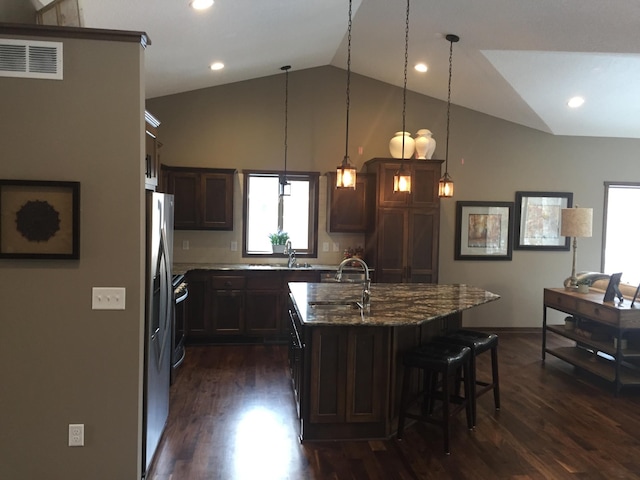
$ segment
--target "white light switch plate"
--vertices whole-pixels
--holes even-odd
[[[125,310],[125,299],[126,289],[119,287],[92,287],[92,310]]]

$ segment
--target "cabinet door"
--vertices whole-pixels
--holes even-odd
[[[404,165],[405,170],[411,171],[411,161],[400,162],[399,160],[394,162],[383,162],[378,165],[378,207],[403,207],[409,205],[411,193],[403,192],[394,192],[393,186],[395,173],[399,170],[401,165]],[[412,191],[413,189],[413,180],[412,178]]]
[[[214,290],[211,299],[211,307],[210,311],[212,328],[212,333],[217,335],[222,334],[233,334],[235,335],[244,333],[244,290]]]
[[[439,210],[420,210],[412,209],[409,213],[409,230],[407,252],[407,280],[414,283],[437,283],[438,262],[437,251],[438,253],[439,223]]]
[[[260,291],[248,290],[246,294],[245,323],[246,333],[250,335],[276,335],[280,334],[282,329],[280,320],[281,316],[281,295],[280,291],[274,290],[262,290]]]
[[[197,229],[199,226],[199,211],[200,179],[198,173],[182,172],[170,172],[169,177],[169,185],[170,193],[174,193],[174,229]]]
[[[233,230],[233,175],[224,173],[203,173],[201,179],[202,202],[201,207],[202,215],[200,227],[204,229]]]
[[[189,273],[186,280],[188,284],[189,293],[188,300],[185,304],[185,334],[187,342],[196,341],[201,338],[207,336],[210,332],[209,317],[207,313],[207,296],[209,289],[206,276],[195,273]]]
[[[327,215],[328,223],[327,229],[331,232],[358,233],[362,233],[366,231],[369,225],[371,218],[371,201],[369,200],[368,177],[366,174],[357,174],[356,183],[356,189],[335,188],[336,176],[335,172],[331,172],[327,174],[328,206],[328,211]]]
[[[439,205],[438,188],[438,184],[440,176],[441,162],[433,163],[422,161],[418,161],[414,163],[412,170],[412,183],[411,204],[413,207],[428,208],[434,208]]]
[[[404,282],[406,277],[407,251],[408,213],[406,209],[395,208],[391,209],[380,209],[378,213],[378,227],[377,231],[378,239],[378,246],[376,254],[376,281],[383,283],[400,283]]]

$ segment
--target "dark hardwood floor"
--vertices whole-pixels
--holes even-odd
[[[543,365],[540,356],[540,333],[503,333],[500,337],[501,410],[495,413],[491,393],[479,398],[477,428],[471,432],[466,429],[463,413],[456,419],[452,439],[452,455],[443,455],[441,431],[435,426],[414,424],[408,427],[401,442],[394,438],[368,441],[300,443],[297,438],[295,412],[287,365],[287,347],[277,345],[188,347],[185,361],[171,389],[170,418],[153,467],[148,478],[152,480],[257,479],[452,479],[640,479],[640,390],[624,390],[618,398],[613,395],[611,389],[550,355]],[[489,372],[489,355],[479,356],[479,371]]]

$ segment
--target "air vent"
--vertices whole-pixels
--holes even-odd
[[[13,77],[63,80],[62,60],[63,51],[61,42],[50,42],[4,39],[0,39],[0,77]]]

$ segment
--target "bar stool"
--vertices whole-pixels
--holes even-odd
[[[495,410],[500,410],[499,376],[498,371],[498,337],[496,334],[464,329],[460,329],[439,337],[434,338],[433,340],[449,344],[456,344],[471,348],[471,398],[473,417],[473,426],[476,426],[477,412],[476,399],[489,391],[493,390]],[[481,381],[477,380],[476,358],[478,354],[491,350],[492,382]],[[459,389],[460,382],[457,383]]]
[[[406,417],[437,425],[443,428],[445,454],[450,454],[450,419],[464,408],[466,415],[468,429],[473,429],[472,417],[471,386],[471,349],[465,346],[433,342],[429,342],[413,349],[406,353],[403,358],[404,371],[400,403],[397,438],[402,439]],[[410,382],[413,369],[422,369],[424,379],[422,391],[412,397],[410,393]],[[460,369],[464,370],[461,375],[465,383],[464,392],[464,398],[453,394],[456,376]],[[442,401],[442,416],[432,416],[434,399]],[[418,402],[423,398],[422,414],[416,414],[408,412],[409,407]]]

